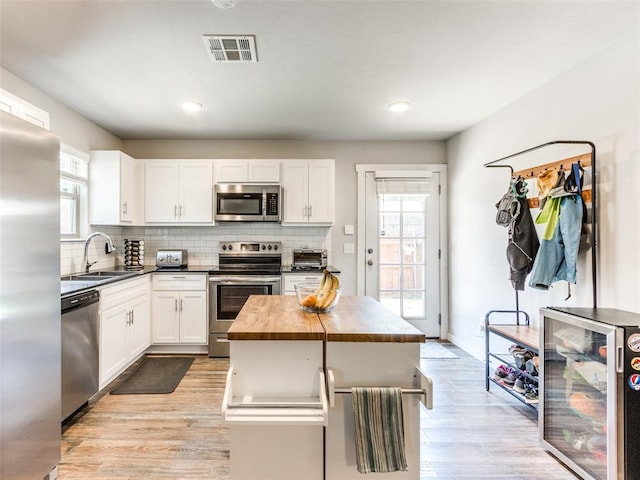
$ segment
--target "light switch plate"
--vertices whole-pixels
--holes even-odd
[[[345,224],[344,227],[344,234],[347,235],[353,235],[354,233],[354,225],[352,224]]]
[[[355,252],[355,247],[354,243],[347,242],[343,244],[343,253],[346,254],[354,254]]]

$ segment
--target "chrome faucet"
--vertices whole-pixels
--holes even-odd
[[[90,267],[94,264],[98,262],[96,261],[90,263],[88,260],[88,250],[89,244],[92,239],[97,236],[103,236],[106,240],[106,244],[105,253],[109,254],[115,251],[116,249],[111,239],[107,234],[100,232],[94,232],[89,234],[85,241],[84,248],[84,254],[83,263],[85,266],[85,272],[89,273]]]

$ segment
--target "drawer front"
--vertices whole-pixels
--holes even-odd
[[[324,275],[321,273],[313,274],[315,273],[308,273],[304,274],[283,274],[283,288],[284,292],[295,292],[294,284],[298,283],[309,282],[314,282],[319,283]]]
[[[153,273],[152,286],[153,290],[189,290],[193,291],[206,290],[207,284],[207,274],[168,273]]]
[[[147,296],[149,293],[149,280],[148,275],[143,275],[141,278],[129,279],[116,282],[113,284],[100,288],[101,299],[100,300],[100,310],[105,311],[113,307],[118,306],[134,298],[141,296]]]

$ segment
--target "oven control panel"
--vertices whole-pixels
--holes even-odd
[[[219,246],[222,253],[228,253],[257,254],[274,253],[279,253],[282,248],[282,242],[220,242]]]

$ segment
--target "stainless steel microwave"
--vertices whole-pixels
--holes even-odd
[[[278,185],[227,184],[215,185],[215,199],[214,203],[215,213],[215,221],[226,222],[281,222],[282,200],[282,188]]]

